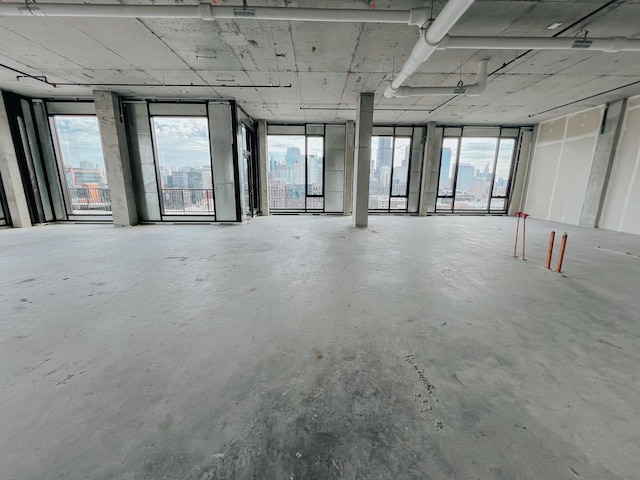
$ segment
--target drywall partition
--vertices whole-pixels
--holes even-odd
[[[640,96],[629,98],[627,105],[627,109],[623,122],[611,173],[606,193],[602,212],[598,226],[602,228],[636,234],[640,234],[640,216],[638,211],[640,204]]]
[[[529,171],[528,184],[524,210],[535,218],[579,225],[580,218],[585,197],[604,110],[604,105],[541,123],[538,129],[534,152]]]

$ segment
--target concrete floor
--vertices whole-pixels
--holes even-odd
[[[636,479],[640,470],[640,242],[637,236],[555,225],[559,231],[570,231],[564,276],[543,269],[550,223],[528,222],[528,262],[512,258],[515,219],[491,217],[372,217],[369,230],[353,230],[349,218],[313,217],[260,217],[243,226],[147,226],[125,229],[96,225],[61,225],[0,232],[0,478],[9,479],[387,479]]]

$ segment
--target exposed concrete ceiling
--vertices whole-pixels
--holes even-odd
[[[427,121],[472,124],[528,124],[640,92],[640,83],[560,108],[556,107],[640,81],[640,52],[619,53],[550,51],[529,53],[510,51],[437,51],[406,83],[412,86],[452,85],[460,79],[471,83],[475,77],[478,59],[490,56],[487,92],[478,97],[422,97],[385,99],[381,93],[408,56],[420,32],[416,26],[383,24],[351,24],[244,20],[204,21],[196,19],[36,18],[2,17],[0,21],[0,62],[34,75],[45,75],[53,83],[123,83],[140,85],[111,88],[127,97],[162,98],[235,98],[252,117],[270,120],[309,122],[336,122],[355,119],[355,103],[361,91],[376,91],[376,111],[373,119],[378,123],[423,123]],[[611,4],[561,35],[572,36],[584,26],[591,36],[640,36],[640,1],[478,0],[451,31],[451,35],[514,36],[550,36],[611,2]],[[90,97],[93,86],[49,86],[31,79],[16,79],[16,72],[0,68],[0,87],[33,97]],[[249,0],[249,6],[284,6],[348,8],[371,8],[367,0]],[[431,4],[427,2],[407,0],[376,0],[376,9],[408,9]],[[143,84],[242,85],[246,87],[215,88],[149,86]],[[145,0],[131,3],[175,4],[181,0]],[[288,85],[292,88],[255,88],[250,85]],[[241,5],[241,0],[217,0],[216,4]],[[557,31],[546,29],[552,22],[563,22]],[[436,14],[445,3],[437,0],[434,7]]]

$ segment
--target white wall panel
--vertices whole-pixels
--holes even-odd
[[[604,203],[603,210],[599,226],[603,228],[631,233],[640,234],[640,109],[640,96],[630,100],[623,124],[622,131],[618,145]]]
[[[532,162],[530,168],[524,211],[536,218],[578,225],[583,205],[605,106],[600,106],[594,108],[541,123],[539,127]]]

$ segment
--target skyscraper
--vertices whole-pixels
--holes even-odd
[[[467,192],[471,190],[473,186],[474,182],[475,172],[476,170],[474,166],[470,164],[458,164],[458,174],[456,186],[456,192]]]
[[[392,145],[393,137],[379,137],[378,150],[378,154],[377,163],[378,169],[383,166],[391,166],[393,153],[392,149]]]
[[[440,170],[440,185],[447,189],[450,182],[450,177],[451,155],[451,149],[445,146],[442,150]]]

